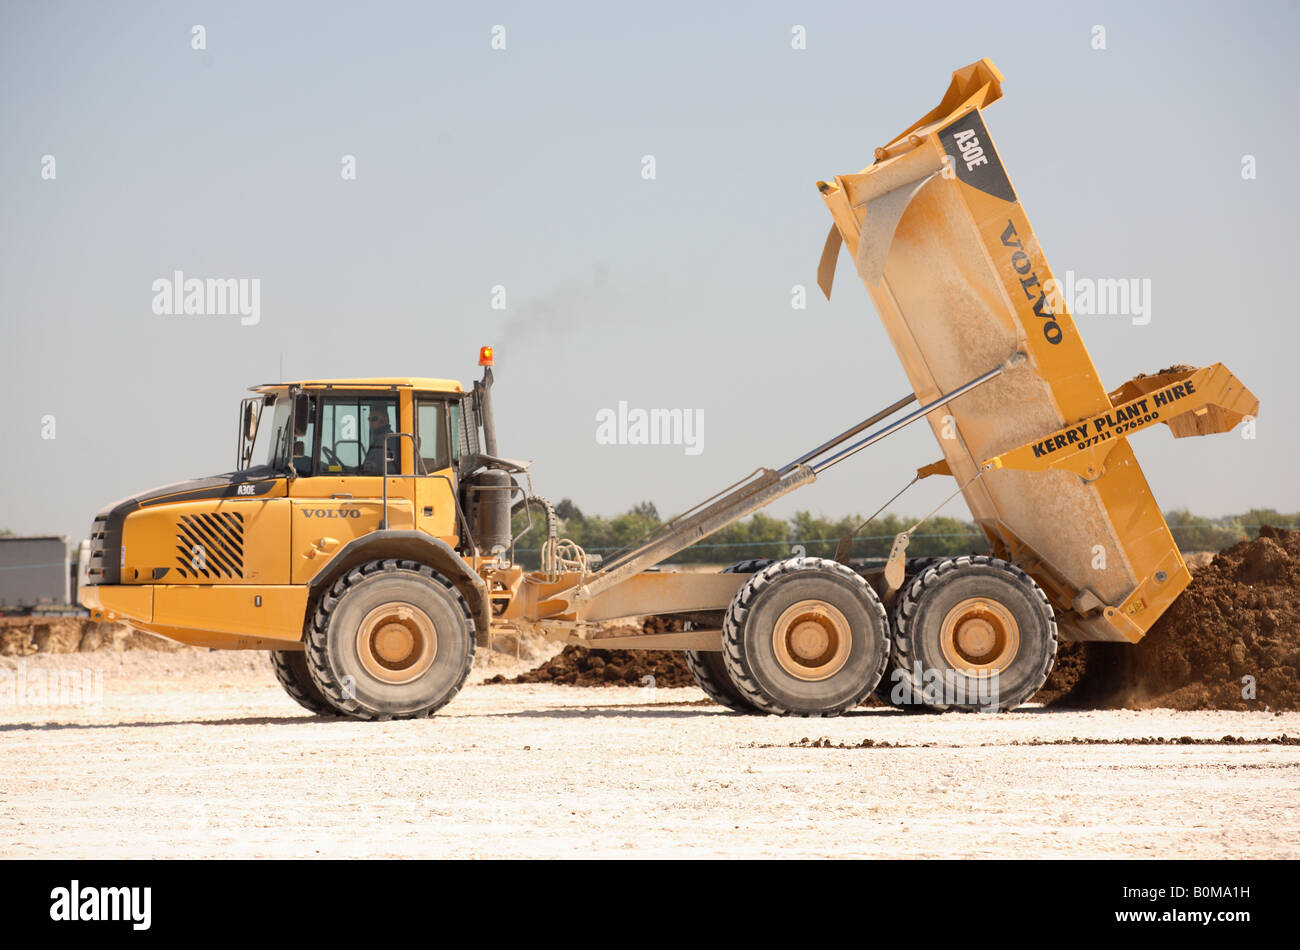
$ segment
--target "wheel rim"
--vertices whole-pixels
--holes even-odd
[[[437,654],[437,635],[435,625],[424,611],[408,603],[392,602],[375,607],[363,619],[358,629],[356,641],[357,656],[365,670],[380,681],[392,684],[407,683],[417,678],[429,669]]]
[[[979,676],[988,676],[1003,671],[1017,655],[1020,641],[1019,626],[1011,612],[1003,605],[990,599],[977,597],[964,600],[953,606],[944,617],[940,632],[940,644],[944,657],[953,669],[969,672]]]
[[[845,666],[851,650],[851,629],[843,613],[831,604],[818,600],[804,600],[790,606],[778,617],[773,632],[773,648],[777,661],[785,672],[803,681],[818,681],[831,677]]]

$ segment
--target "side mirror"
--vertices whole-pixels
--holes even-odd
[[[243,470],[248,467],[253,453],[261,415],[263,399],[248,398],[242,401],[239,422],[239,442],[237,456],[236,470]]]
[[[305,393],[300,393],[294,397],[294,421],[293,426],[295,438],[305,436],[310,422],[310,397]]]

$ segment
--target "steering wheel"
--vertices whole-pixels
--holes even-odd
[[[321,449],[321,453],[327,463],[332,466],[336,466],[341,469],[343,466],[341,461],[333,450],[322,442]]]

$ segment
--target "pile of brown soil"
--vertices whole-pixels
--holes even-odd
[[[0,618],[0,656],[27,656],[39,653],[71,653],[101,651],[146,650],[169,652],[184,649],[181,645],[165,639],[133,630],[122,624],[99,622],[80,617],[20,617],[16,618]]]
[[[1054,699],[1054,706],[1077,708],[1144,708],[1262,710],[1300,710],[1300,533],[1265,526],[1255,540],[1241,542],[1217,554],[1210,563],[1195,571],[1190,585],[1138,644],[1085,644],[1086,671]]]
[[[680,652],[647,650],[595,650],[569,644],[563,651],[538,667],[512,678],[507,678],[500,674],[484,681],[489,684],[540,683],[581,686],[636,686],[677,687],[694,685],[694,680]],[[680,619],[661,616],[649,616],[644,619],[640,631],[629,627],[616,627],[604,631],[595,638],[680,631],[683,627]]]
[[[678,687],[695,685],[680,652],[639,650],[593,650],[569,644],[564,650],[541,666],[509,679],[499,674],[484,681],[489,684],[544,683],[558,685],[587,686]]]
[[[1050,705],[1075,689],[1082,678],[1087,667],[1086,643],[1065,642],[1059,645],[1056,660],[1047,680],[1037,693],[1032,697],[1031,701]]]

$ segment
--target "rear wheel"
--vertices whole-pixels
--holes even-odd
[[[1057,629],[1052,609],[1043,591],[1025,571],[1003,560],[985,555],[948,559],[921,572],[900,596],[895,615],[895,640],[891,674],[909,701],[935,710],[1009,710],[1029,699],[1043,685],[1054,663],[1057,646]]]
[[[373,561],[350,570],[333,584],[318,606],[309,633],[306,660],[313,682],[336,710],[359,719],[415,718],[430,715],[451,700],[462,686],[472,666],[475,642],[472,619],[464,599],[446,578],[427,566],[405,560]]]
[[[878,684],[888,660],[890,645],[886,615],[877,595],[859,574],[831,559],[796,557],[774,563],[755,574],[739,589],[728,610],[723,625],[723,659],[733,684],[754,707],[767,713],[812,716],[835,716],[856,705]]]
[[[685,663],[699,687],[715,702],[736,712],[745,713],[757,712],[756,708],[732,682],[721,652],[711,651],[685,650],[684,655]],[[763,570],[775,560],[767,557],[740,561],[724,569],[721,573],[751,574]]]
[[[271,665],[278,681],[287,694],[301,706],[316,715],[335,715],[337,711],[312,680],[307,665],[305,651],[272,651],[270,655]]]

